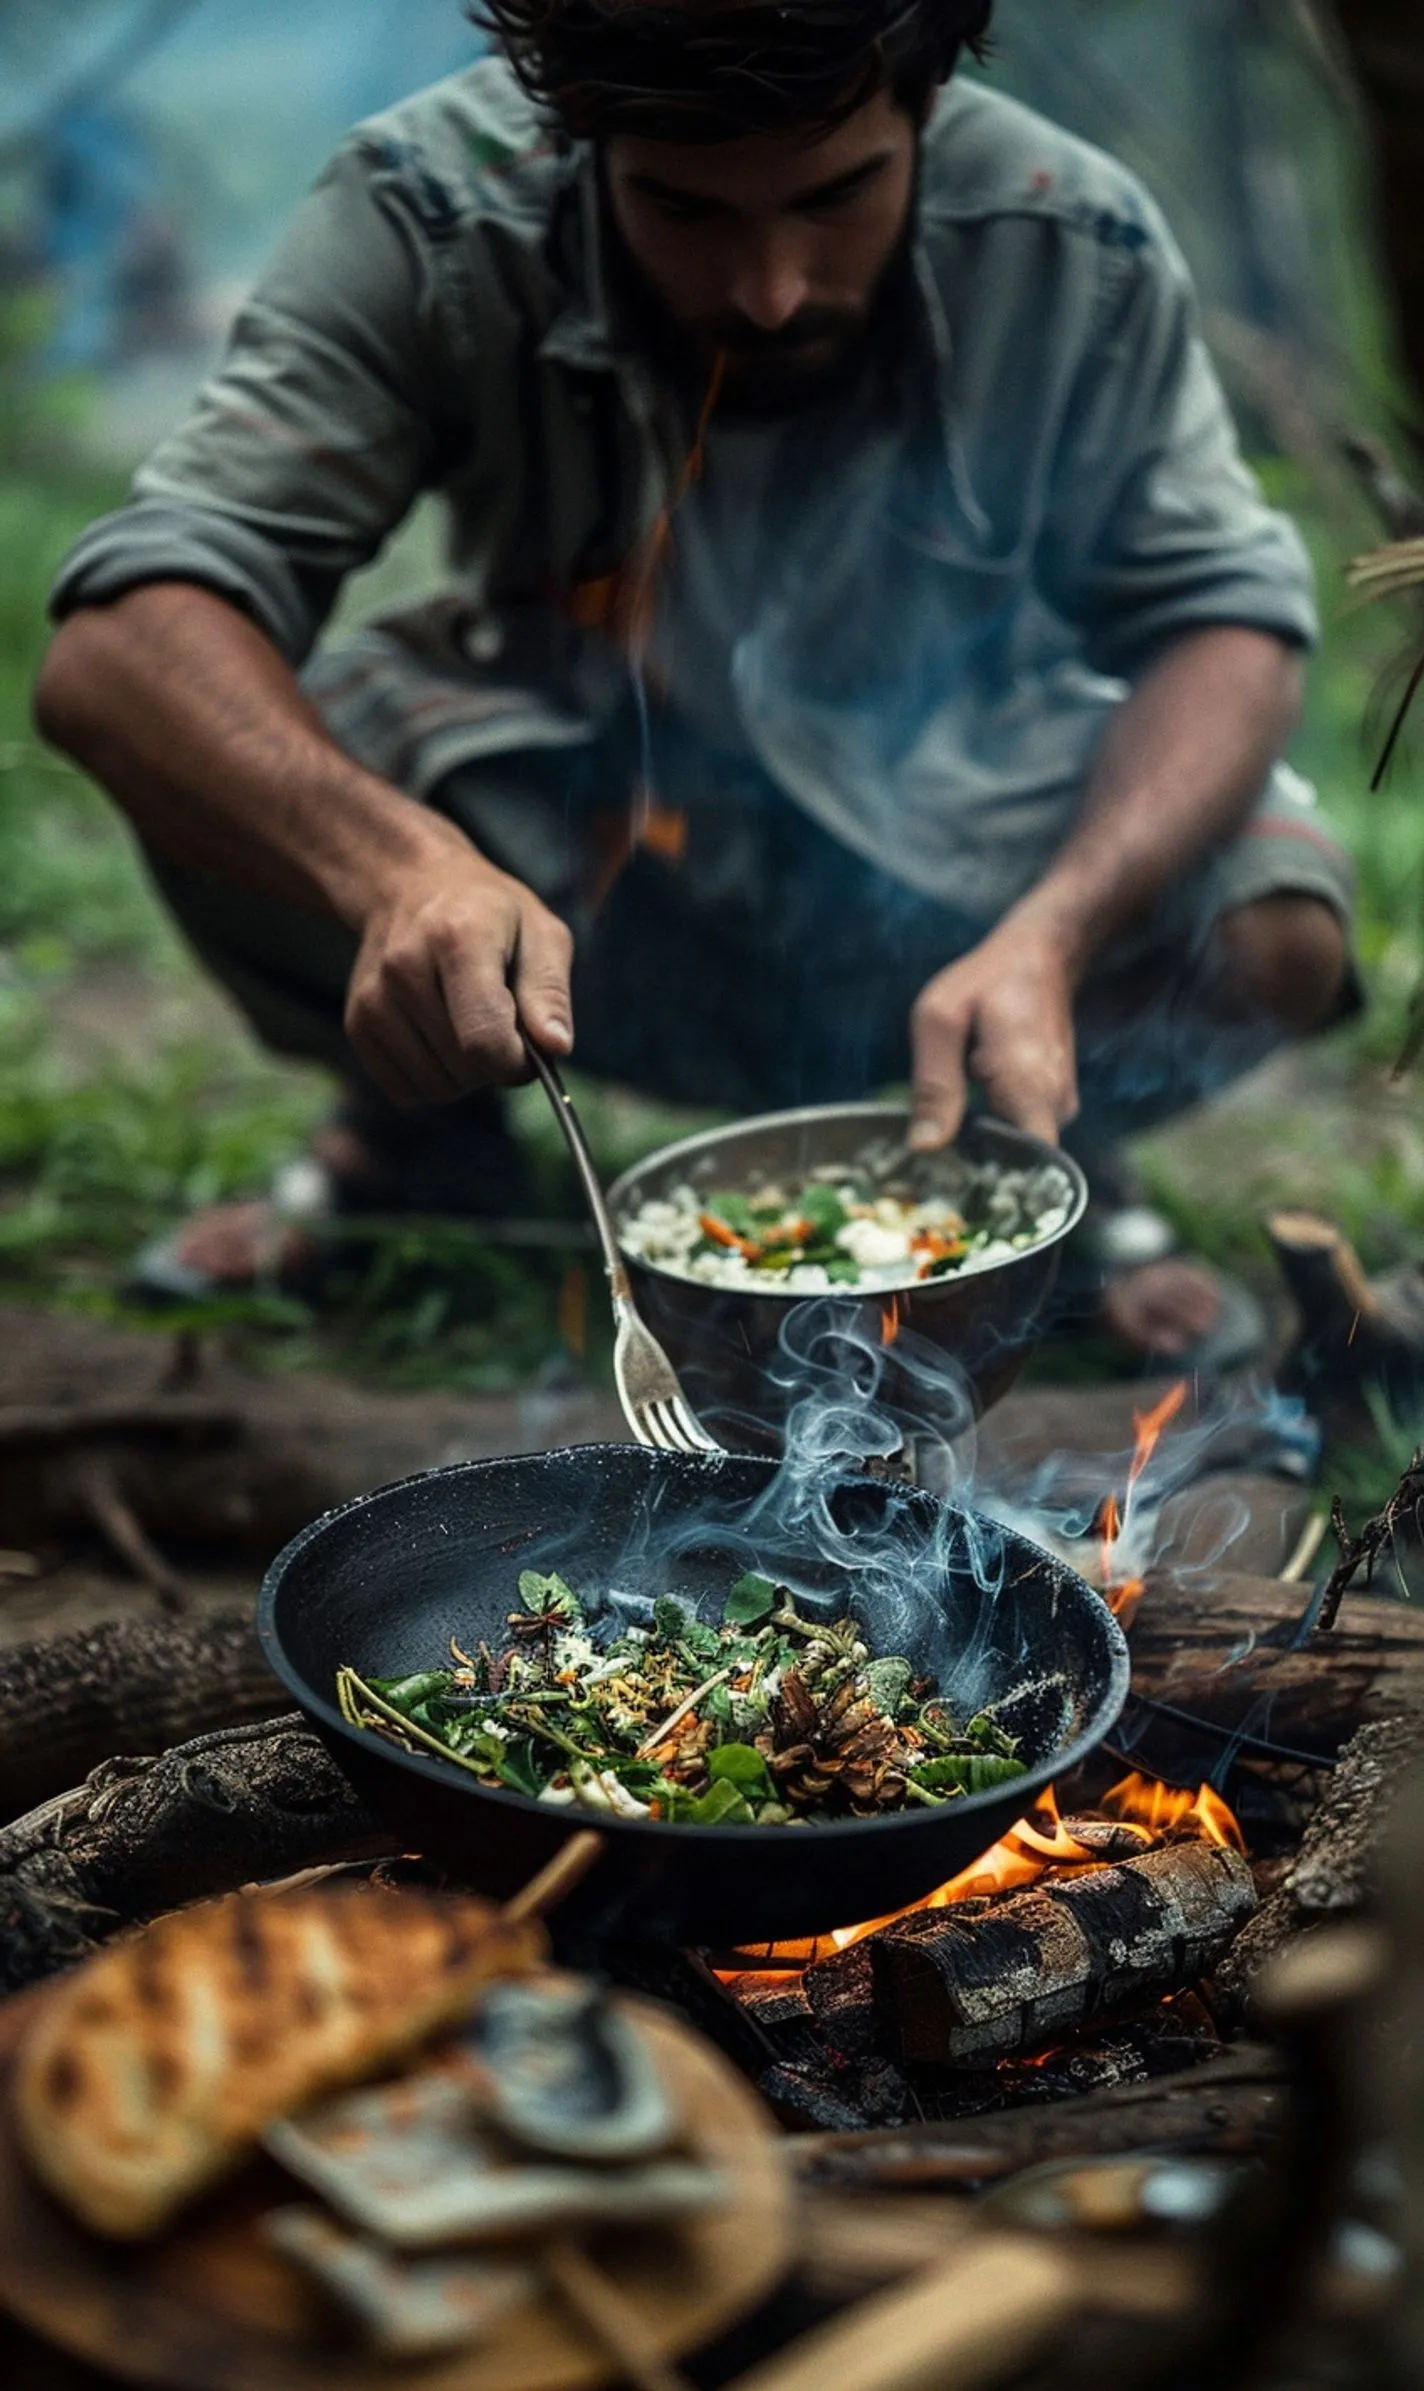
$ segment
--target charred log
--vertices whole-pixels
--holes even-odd
[[[10,1650],[0,1671],[0,1816],[8,1818],[69,1787],[114,1754],[154,1746],[161,1749],[208,1731],[275,1716],[290,1700],[265,1663],[246,1612],[227,1609],[182,1624],[140,1619],[117,1620]]]
[[[1098,2019],[1189,1986],[1202,1976],[1256,1907],[1250,1867],[1233,1849],[1196,1840],[1173,1843],[1072,1879],[1048,1880],[997,1900],[980,1916],[965,1920],[956,1907],[916,1912],[865,1940],[872,1957],[876,2006],[903,2062],[968,2068],[1059,2040]]]
[[[0,1830],[0,1992],[14,1991],[72,1963],[121,1928],[183,1903],[302,1868],[377,1852],[390,1840],[301,1720],[291,1714],[262,1724],[229,1729],[178,1745],[156,1758],[110,1761],[83,1784]]]

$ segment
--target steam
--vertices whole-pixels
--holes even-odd
[[[1062,1452],[1016,1473],[1010,1464],[987,1465],[996,1440],[978,1436],[968,1378],[949,1355],[901,1320],[885,1345],[879,1306],[821,1297],[787,1308],[769,1378],[768,1413],[786,1418],[785,1447],[775,1464],[709,1456],[695,1464],[701,1483],[690,1490],[686,1471],[650,1474],[646,1499],[632,1506],[599,1558],[600,1588],[589,1585],[587,1524],[565,1522],[540,1540],[544,1566],[564,1568],[608,1627],[648,1623],[656,1594],[671,1592],[714,1621],[733,1579],[750,1569],[787,1584],[805,1615],[856,1618],[873,1652],[905,1654],[961,1713],[1010,1704],[1029,1759],[1048,1758],[1063,1748],[1094,1699],[1080,1637],[1053,1633],[1069,1570],[1095,1557],[1099,1514],[1109,1493],[1124,1506],[1113,1556],[1115,1582],[1140,1575],[1171,1553],[1171,1498],[1216,1471],[1266,1468],[1281,1477],[1310,1478],[1319,1437],[1302,1404],[1264,1383],[1237,1387],[1190,1419],[1184,1405],[1146,1460],[1131,1452]],[[1201,1538],[1199,1505],[1193,1521],[1193,1565],[1216,1567],[1250,1518],[1246,1506],[1225,1489],[1211,1535]]]

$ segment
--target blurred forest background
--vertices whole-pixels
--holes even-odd
[[[348,122],[474,57],[480,39],[448,0],[0,0],[0,1296],[119,1314],[123,1260],[142,1239],[203,1200],[260,1187],[325,1106],[320,1082],[261,1057],[190,965],[158,911],[113,810],[34,738],[26,711],[51,569],[82,524],[120,496],[132,464],[183,407],[290,208]],[[1260,1073],[1213,1117],[1155,1138],[1144,1152],[1154,1190],[1193,1242],[1268,1286],[1258,1217],[1272,1203],[1312,1202],[1338,1215],[1375,1265],[1424,1252],[1424,1117],[1418,1080],[1391,1074],[1424,960],[1424,836],[1418,759],[1405,739],[1386,788],[1371,795],[1370,772],[1418,619],[1349,599],[1342,568],[1387,528],[1345,443],[1385,440],[1409,470],[1408,404],[1393,347],[1364,149],[1366,120],[1332,16],[1303,0],[1000,0],[993,80],[1126,158],[1162,199],[1198,276],[1207,328],[1259,473],[1302,524],[1317,559],[1326,634],[1295,756],[1357,858],[1370,1013],[1319,1048]],[[393,1232],[353,1248],[347,1304],[322,1320],[277,1296],[222,1308],[282,1361],[322,1355],[399,1380],[486,1386],[564,1369],[582,1352],[587,1293],[576,1245],[506,1243],[454,1230]],[[438,563],[438,524],[422,516],[344,598],[343,623],[429,578]],[[612,1091],[589,1092],[592,1122],[609,1169],[668,1134],[670,1122]],[[516,1099],[539,1157],[544,1210],[578,1214],[536,1095]],[[1383,1463],[1413,1425],[1380,1420]]]

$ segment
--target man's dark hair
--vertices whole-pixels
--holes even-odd
[[[525,92],[573,138],[604,138],[619,131],[704,142],[790,127],[830,128],[883,88],[912,113],[921,114],[966,47],[982,55],[994,0],[470,0],[467,13],[500,41]]]

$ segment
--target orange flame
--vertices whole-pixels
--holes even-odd
[[[892,1295],[881,1308],[881,1341],[883,1348],[893,1346],[900,1333],[902,1322],[901,1306],[897,1296]]]
[[[1117,1580],[1114,1573],[1114,1550],[1130,1517],[1133,1492],[1149,1462],[1163,1432],[1182,1407],[1188,1391],[1186,1379],[1178,1382],[1146,1413],[1134,1411],[1135,1446],[1127,1475],[1124,1502],[1120,1513],[1115,1495],[1109,1494],[1100,1515],[1099,1530],[1102,1557],[1101,1582],[1105,1601],[1125,1629],[1130,1625],[1145,1589],[1141,1577]]]
[[[1195,1794],[1134,1771],[1110,1788],[1096,1805],[1104,1814],[1139,1830],[1147,1842],[1158,1841],[1169,1833],[1179,1835],[1185,1830],[1199,1839],[1227,1846],[1244,1854],[1246,1847],[1239,1824],[1226,1802],[1207,1783],[1200,1783]]]
[[[635,814],[638,822],[637,843],[669,864],[680,864],[686,851],[689,825],[685,811],[664,805],[645,787],[639,793],[635,803]]]
[[[1111,1864],[1102,1853],[1076,1837],[1062,1819],[1053,1788],[1049,1786],[1031,1814],[1017,1821],[999,1842],[959,1874],[907,1908],[846,1926],[819,1937],[761,1946],[756,1956],[782,1970],[803,1968],[840,1951],[914,1911],[947,1907],[1024,1888],[1050,1871],[1099,1868]],[[1191,1836],[1245,1852],[1244,1838],[1230,1807],[1204,1782],[1195,1793],[1134,1772],[1113,1785],[1094,1807],[1098,1813],[1134,1831],[1145,1850],[1156,1847],[1168,1836]],[[745,1984],[748,1970],[717,1970],[723,1978]]]
[[[633,569],[621,627],[634,670],[640,673],[645,663],[655,618],[658,584],[671,548],[673,519],[690,490],[700,481],[705,469],[708,428],[722,389],[726,365],[725,353],[718,351],[713,361],[690,448],[674,486],[654,520],[641,553]]]

